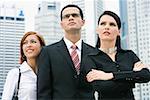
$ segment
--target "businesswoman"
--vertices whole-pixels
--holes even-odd
[[[124,50],[121,48],[120,41],[120,33],[121,23],[120,19],[116,13],[109,11],[104,11],[100,17],[99,17],[97,30],[96,30],[98,34],[98,41],[96,46],[97,48],[91,53],[84,57],[83,62],[83,67],[81,68],[81,72],[84,78],[87,82],[91,84],[94,90],[98,92],[99,96],[99,100],[134,100],[134,97],[132,89],[135,87],[135,83],[141,83],[148,82],[150,79],[150,73],[149,71],[140,60],[133,51],[129,50]]]
[[[36,85],[37,77],[36,73],[37,67],[36,61],[37,57],[39,54],[42,47],[43,46],[45,46],[45,44],[44,40],[40,35],[35,32],[27,32],[23,37],[21,40],[20,47],[20,56],[21,54],[20,61],[20,66],[18,70],[18,68],[13,68],[15,69],[10,70],[7,76],[3,91],[2,98],[2,100],[12,100],[14,93],[16,93],[16,89],[19,83],[18,100],[36,100],[36,92],[37,90]],[[20,69],[21,76],[20,77],[20,81],[18,84],[19,74],[19,69]]]

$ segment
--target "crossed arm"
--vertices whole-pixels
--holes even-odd
[[[137,77],[137,80],[140,76],[138,75],[141,75],[142,71],[143,73],[146,72],[145,75],[147,72],[147,70],[148,66],[144,64],[140,61],[136,63],[134,65],[133,72],[124,72],[122,73],[121,72],[117,73],[112,73],[114,72],[108,73],[104,72],[104,71],[92,69],[86,76],[88,82],[91,82],[95,80],[110,80],[116,78],[117,81],[116,75],[117,77],[118,74],[125,74],[126,73],[126,75],[130,73],[131,76],[131,73],[132,73],[132,76],[134,72],[136,74],[134,75],[136,79]],[[146,80],[147,82],[147,78],[149,81],[150,77],[149,79],[150,75],[149,73]],[[139,83],[141,81],[139,78]]]

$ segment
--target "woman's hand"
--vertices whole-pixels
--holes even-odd
[[[147,68],[145,67],[147,66],[140,61],[138,63],[137,61],[134,65],[133,71],[139,71],[143,69],[143,68]]]
[[[88,82],[91,82],[95,80],[109,80],[113,78],[113,74],[111,73],[105,73],[104,71],[92,69],[87,75],[86,77]]]

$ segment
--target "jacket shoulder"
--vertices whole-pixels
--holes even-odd
[[[56,42],[46,46],[43,48],[50,49],[54,49],[58,46],[61,46],[63,43],[62,39],[61,41]]]
[[[126,53],[135,53],[131,50],[127,49],[122,49],[120,50],[119,51],[119,52]]]
[[[94,50],[96,48],[94,47],[93,46],[88,44],[84,42],[83,41],[83,46],[85,46],[86,47]]]

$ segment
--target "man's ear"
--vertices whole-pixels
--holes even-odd
[[[61,20],[60,25],[63,29],[63,24]]]
[[[82,26],[84,26],[85,22],[85,20],[82,20],[82,24],[83,22]]]

